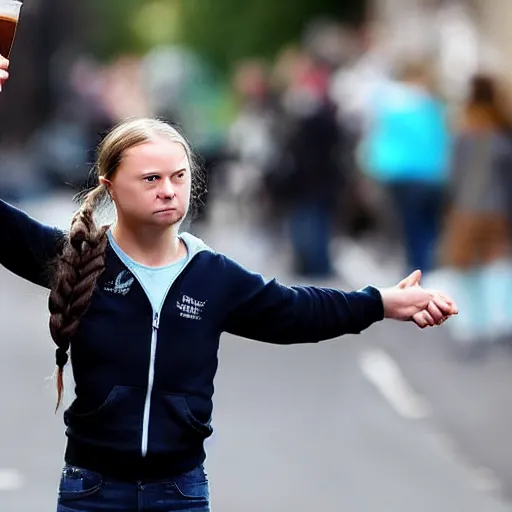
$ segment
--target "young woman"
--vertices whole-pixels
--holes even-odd
[[[58,405],[62,397],[62,374],[70,350],[77,397],[64,414],[68,439],[59,492],[58,511],[209,511],[209,488],[203,465],[205,459],[204,440],[212,434],[211,422],[213,386],[220,335],[224,332],[275,344],[309,343],[334,338],[346,333],[357,333],[385,317],[413,321],[420,327],[439,324],[457,311],[450,298],[420,288],[418,271],[392,289],[379,290],[373,287],[350,293],[315,287],[285,287],[275,280],[267,281],[206,246],[201,240],[177,231],[189,209],[190,200],[201,191],[188,144],[171,126],[155,120],[143,119],[121,123],[101,143],[97,164],[98,184],[87,196],[73,219],[69,234],[42,224],[0,200],[0,264],[21,277],[49,289],[50,332],[56,345]],[[98,227],[92,218],[103,200],[113,200],[117,217],[113,226]],[[7,61],[0,62],[0,79],[6,79]]]

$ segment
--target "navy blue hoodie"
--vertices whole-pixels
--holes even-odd
[[[144,289],[109,244],[106,253],[106,269],[99,279],[89,307],[71,344],[71,358],[76,388],[76,398],[64,414],[68,440],[65,458],[67,463],[123,479],[162,478],[188,471],[205,460],[204,442],[211,434],[213,383],[218,364],[219,338],[223,332],[274,344],[312,343],[330,339],[349,333],[358,333],[383,317],[383,305],[379,291],[372,287],[348,293],[333,289],[305,286],[288,287],[249,271],[227,257],[214,251],[192,235],[184,234],[183,238],[191,256],[188,264],[170,287],[161,311],[154,311]],[[0,264],[19,276],[44,287],[49,287],[50,264],[60,252],[64,236],[63,231],[41,224],[16,208],[0,200]]]

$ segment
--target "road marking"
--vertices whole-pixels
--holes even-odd
[[[424,399],[416,394],[407,382],[396,362],[383,350],[374,348],[366,350],[360,355],[359,363],[363,374],[376,388],[387,401],[392,408],[401,416],[408,419],[421,419],[430,416],[431,412],[430,408]]]
[[[485,467],[480,467],[473,470],[470,466],[469,468],[471,480],[473,487],[482,492],[492,492],[501,491],[502,489],[501,483],[494,472],[490,469]]]
[[[372,282],[379,286],[391,286],[395,284],[403,277],[401,269],[403,265],[398,257],[388,257],[385,261],[377,258],[373,251],[366,249],[362,244],[348,238],[343,238],[339,243],[339,250],[336,249],[337,256],[334,260],[334,264],[336,269],[346,282],[348,286],[357,290],[368,283],[368,276],[372,276]]]
[[[396,362],[384,350],[374,348],[364,351],[360,356],[360,366],[364,376],[371,382],[396,412],[401,416],[407,419],[423,419],[432,415],[431,408],[423,398],[416,394],[407,382]],[[430,434],[441,450],[452,462],[460,467],[466,474],[471,486],[480,492],[495,493],[502,489],[501,483],[494,472],[490,469],[485,467],[474,467],[461,452],[455,441],[446,434],[433,430]]]
[[[438,432],[432,432],[431,435],[434,441],[438,445],[440,450],[445,454],[466,473],[470,485],[475,489],[481,492],[499,494],[503,490],[502,485],[494,472],[489,468],[482,466],[477,467],[471,464],[469,460],[465,457],[457,443],[449,436],[444,433]]]
[[[408,419],[423,419],[432,415],[432,411],[425,399],[417,395],[409,385],[398,365],[386,352],[380,349],[373,348],[365,351],[360,356],[360,366],[364,375],[377,389],[395,411],[401,416]],[[336,262],[336,266],[352,288],[356,289],[366,284],[365,280],[367,275],[372,275],[375,281],[379,281],[380,285],[394,284],[400,277],[400,264],[398,260],[388,262],[387,266],[379,265],[376,258],[359,244],[349,241],[344,241],[340,256]],[[471,487],[479,491],[497,496],[499,500],[503,501],[502,493],[503,487],[496,474],[489,468],[481,466],[474,467],[463,454],[455,442],[449,436],[434,429],[430,434],[444,454],[465,473]],[[427,288],[446,288],[448,284],[448,278],[441,269],[423,276],[423,286]]]
[[[20,472],[16,470],[12,469],[0,469],[0,492],[5,491],[14,491],[19,489],[23,487],[23,478]]]

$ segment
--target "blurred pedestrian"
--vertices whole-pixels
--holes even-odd
[[[444,263],[450,270],[454,287],[453,291],[464,305],[463,313],[452,326],[456,339],[465,343],[500,339],[512,333],[512,322],[510,315],[512,292],[512,270],[510,264],[510,219],[508,215],[512,188],[512,149],[511,124],[505,103],[500,93],[500,86],[492,76],[480,74],[473,77],[469,85],[469,94],[457,124],[455,151],[450,190],[450,212],[448,216],[443,246]]]
[[[274,223],[269,222],[270,211],[268,198],[260,193],[264,191],[265,176],[275,159],[278,145],[277,128],[279,121],[278,102],[272,89],[265,64],[257,60],[248,60],[240,62],[234,73],[234,88],[238,101],[237,114],[229,130],[227,152],[231,161],[226,168],[226,179],[223,183],[223,188],[229,192],[237,205],[237,213],[241,215],[249,210],[251,214],[256,215],[258,221],[264,223],[271,228]]]
[[[435,250],[438,244],[444,204],[444,195],[449,170],[450,140],[444,103],[434,90],[428,66],[422,62],[407,62],[401,69],[395,79],[374,88],[370,126],[361,146],[362,164],[367,173],[385,187],[392,201],[405,246],[406,263],[408,269],[420,268],[427,273],[435,268]]]
[[[276,160],[269,181],[274,196],[285,205],[293,256],[293,269],[296,274],[306,277],[326,278],[334,274],[331,251],[334,217],[342,194],[343,176],[339,147],[341,143],[335,108],[328,97],[329,69],[303,54],[297,62],[288,88],[282,97],[287,126],[279,149],[280,155]]]

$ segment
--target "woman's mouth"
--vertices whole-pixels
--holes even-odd
[[[157,210],[159,211],[154,212],[154,214],[166,214],[171,213],[176,211],[176,208],[164,208],[166,209]]]

